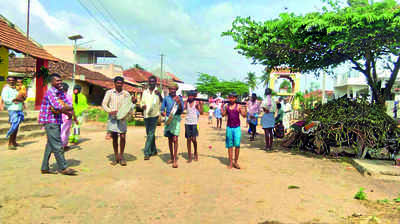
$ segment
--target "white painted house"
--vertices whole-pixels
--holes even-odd
[[[334,86],[335,97],[338,98],[343,96],[347,94],[348,97],[358,97],[364,94],[368,94],[371,95],[370,89],[364,74],[361,73],[353,69],[349,69],[348,71],[337,73]],[[400,77],[397,78],[394,85],[392,91],[394,94],[394,101],[400,101]],[[390,76],[390,71],[378,71],[378,79],[382,81],[382,88],[384,88],[387,80],[389,80]]]

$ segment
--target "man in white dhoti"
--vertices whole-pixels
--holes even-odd
[[[285,129],[285,133],[290,127],[290,125],[292,110],[292,105],[289,103],[287,98],[284,99],[283,111],[284,109],[283,124]]]

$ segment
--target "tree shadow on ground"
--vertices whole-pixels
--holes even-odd
[[[81,161],[79,160],[71,159],[67,159],[66,162],[69,168],[70,167],[75,167],[80,165],[81,163]],[[50,165],[50,170],[55,171],[58,169],[57,163],[56,162]]]
[[[338,157],[330,155],[322,155],[311,151],[307,151],[299,150],[295,148],[286,148],[281,146],[283,139],[274,138],[272,150],[265,150],[265,144],[264,133],[263,129],[257,129],[258,134],[255,141],[249,141],[249,135],[247,130],[242,130],[241,145],[242,148],[245,147],[249,148],[251,150],[262,150],[266,153],[270,154],[271,153],[277,153],[277,152],[290,154],[291,155],[296,155],[311,158],[323,160],[324,159],[329,160],[333,162],[342,162],[345,160],[349,160],[349,156],[342,157]],[[225,141],[225,131],[221,132],[215,131],[215,133],[209,136],[213,136],[207,139],[211,142]]]
[[[133,155],[128,153],[124,153],[124,157],[126,161],[133,161],[137,160],[137,157]],[[107,157],[109,161],[113,162],[115,159],[114,153],[110,154]]]

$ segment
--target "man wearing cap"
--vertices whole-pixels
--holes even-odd
[[[240,169],[238,162],[240,147],[241,136],[240,119],[240,114],[244,118],[246,118],[247,112],[245,107],[241,107],[240,105],[236,103],[237,98],[237,94],[235,92],[231,92],[228,97],[229,103],[224,105],[222,113],[223,116],[227,116],[226,140],[226,147],[228,150],[229,163],[228,168],[231,169],[234,167]],[[233,161],[233,147],[235,147],[235,157]]]
[[[126,117],[122,119],[118,119],[117,116],[118,111],[121,109],[124,103],[128,98],[132,100],[132,103],[136,103],[134,98],[131,98],[130,94],[125,90],[123,90],[124,78],[120,76],[114,77],[114,84],[115,88],[107,91],[103,100],[102,105],[103,108],[109,115],[107,127],[107,131],[111,133],[112,138],[113,142],[113,147],[115,159],[111,164],[116,165],[119,163],[122,167],[127,165],[126,161],[124,157],[124,152],[126,139],[127,125],[127,121]],[[120,150],[118,153],[118,135],[120,139]]]
[[[78,122],[73,123],[73,127],[72,125],[73,130],[72,134],[71,134],[69,139],[71,143],[77,144],[80,137],[80,127],[83,121],[83,114],[86,110],[88,107],[87,100],[85,95],[81,93],[82,87],[79,85],[75,85],[73,91],[72,102],[73,100],[73,107],[77,121]]]

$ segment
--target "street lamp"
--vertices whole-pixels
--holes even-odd
[[[72,80],[72,88],[74,88],[75,82],[76,65],[77,61],[76,58],[77,44],[77,40],[82,39],[84,38],[82,36],[78,34],[78,35],[69,36],[68,39],[73,40],[74,42],[74,48],[73,52],[74,56],[73,71]]]

